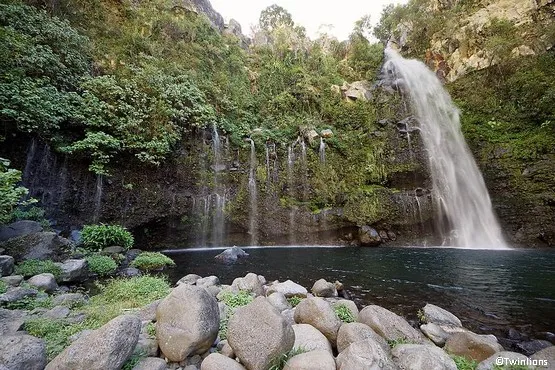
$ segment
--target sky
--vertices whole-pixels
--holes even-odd
[[[341,40],[347,39],[356,21],[366,14],[370,14],[372,23],[379,21],[382,9],[386,5],[390,3],[406,3],[408,0],[349,0],[345,2],[338,0],[216,0],[210,0],[215,10],[219,12],[227,21],[232,18],[240,22],[244,34],[250,35],[251,26],[257,24],[261,11],[272,4],[280,5],[291,13],[295,23],[302,25],[307,29],[309,37],[316,38],[322,25],[326,25],[325,29],[326,33],[331,34]],[[326,26],[331,24],[331,28]]]

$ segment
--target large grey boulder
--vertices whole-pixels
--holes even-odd
[[[180,279],[176,284],[176,286],[178,286],[182,284],[189,285],[195,285],[198,280],[202,277],[196,274],[188,274]]]
[[[57,295],[53,297],[53,305],[58,306],[60,305],[65,306],[72,307],[78,305],[85,304],[87,301],[87,299],[83,294],[79,293],[67,293],[63,294]]]
[[[360,323],[344,323],[340,328],[338,333],[337,342],[337,349],[339,354],[351,344],[355,342],[362,341],[368,339],[372,339],[381,346],[384,351],[389,352],[390,347],[384,339],[368,326],[364,324]]]
[[[43,228],[41,224],[35,221],[25,220],[17,221],[5,226],[0,226],[0,242],[3,242],[13,238],[17,238],[23,236],[43,231]]]
[[[58,284],[56,283],[56,279],[53,274],[49,273],[44,273],[33,276],[26,282],[32,286],[40,290],[44,291],[48,293],[52,292],[58,288]]]
[[[209,276],[207,277],[198,279],[196,282],[196,285],[202,287],[207,288],[213,286],[219,285],[219,281],[218,277],[214,276]]]
[[[515,345],[516,348],[526,355],[531,355],[545,348],[551,347],[553,345],[551,342],[544,340],[535,339],[533,340],[520,342]]]
[[[382,242],[381,238],[376,230],[368,225],[363,225],[359,230],[358,235],[361,246],[367,246],[371,247],[380,245]]]
[[[551,346],[541,350],[530,356],[531,359],[534,360],[541,361],[548,365],[552,365],[555,364],[555,346]]]
[[[162,354],[173,362],[179,362],[191,355],[201,354],[207,351],[213,344],[218,334],[220,318],[218,304],[216,300],[204,288],[200,287],[182,284],[172,290],[170,294],[159,303],[156,312],[156,334]]]
[[[359,311],[357,306],[355,302],[352,301],[347,299],[337,298],[327,298],[326,300],[330,302],[332,306],[332,308],[336,309],[340,306],[343,306],[347,308],[351,313],[353,317],[354,321],[358,321]]]
[[[68,252],[71,242],[53,232],[39,232],[11,239],[2,243],[1,246],[6,249],[6,254],[13,256],[17,262],[18,261],[32,259],[37,259],[41,260],[50,259],[57,261],[63,259],[63,256],[68,254]]]
[[[361,310],[359,314],[359,321],[369,326],[378,334],[387,340],[397,340],[403,338],[415,343],[422,343],[426,341],[422,334],[411,326],[406,320],[394,313],[382,307],[375,305],[370,305]]]
[[[274,292],[267,297],[268,301],[281,312],[292,308],[291,304],[288,302],[284,294],[280,292]]]
[[[327,282],[325,279],[318,279],[314,284],[311,290],[314,295],[318,297],[335,297],[338,295],[337,290],[334,283]]]
[[[11,310],[0,308],[0,337],[6,335],[14,333],[21,329],[24,325],[27,314],[24,310]]]
[[[389,357],[387,352],[375,341],[371,339],[366,339],[366,340],[355,342],[350,345],[336,357],[337,370],[353,370],[357,369],[372,370],[397,370],[397,366],[392,361]]]
[[[48,364],[45,370],[73,370],[77,369],[98,370],[119,370],[126,361],[132,354],[138,340],[141,328],[141,322],[137,317],[129,315],[123,315],[115,318],[100,328],[91,332],[90,334],[81,336]]]
[[[212,353],[203,360],[201,364],[200,370],[245,370],[245,367],[244,367],[236,361],[230,358],[218,353]]]
[[[479,362],[483,361],[497,352],[503,351],[503,347],[498,343],[496,337],[492,335],[480,335],[470,332],[459,332],[451,335],[447,340],[444,349],[448,352],[455,355],[462,356],[473,359]]]
[[[248,273],[245,277],[240,278],[236,278],[233,282],[231,286],[240,290],[249,292],[253,293],[257,296],[264,295],[264,291],[263,286],[257,274],[252,273]]]
[[[501,351],[489,357],[478,364],[476,370],[496,370],[501,367],[496,361],[502,361],[501,364],[502,365],[510,366],[511,365],[508,361],[525,361],[529,358],[522,354],[514,352],[506,351]],[[500,358],[502,360],[497,360]]]
[[[333,356],[330,352],[322,350],[318,350],[305,353],[303,353],[295,356],[288,360],[284,367],[284,370],[335,370],[336,368],[335,360]]]
[[[59,279],[62,282],[81,282],[87,279],[89,274],[88,264],[85,259],[70,259],[60,263],[56,264],[61,268],[62,272]]]
[[[415,344],[401,344],[394,347],[391,351],[394,363],[396,363],[400,369],[409,370],[420,370],[424,369],[429,370],[457,370],[456,362],[444,351],[436,346]]]
[[[46,356],[46,346],[44,340],[32,336],[18,333],[18,334],[0,336],[0,364],[11,370],[44,370],[47,361]]]
[[[70,310],[68,307],[60,306],[56,306],[49,310],[43,314],[43,317],[46,318],[54,320],[60,320],[66,318],[70,314]]]
[[[331,355],[333,352],[331,345],[326,337],[319,331],[311,325],[305,324],[296,324],[292,326],[295,336],[295,340],[293,348],[298,348],[303,349],[308,352],[313,351],[320,350],[328,351]]]
[[[134,366],[132,370],[166,370],[166,363],[163,359],[155,357],[147,357],[142,359]]]
[[[269,286],[266,294],[269,295],[275,292],[279,292],[285,295],[286,298],[290,298],[295,296],[303,298],[307,296],[308,291],[302,286],[288,279],[287,281],[279,283],[275,283]]]
[[[371,87],[368,81],[355,81],[350,84],[347,84],[342,87],[343,92],[344,90],[345,97],[351,100],[358,100],[367,101],[372,98]]]
[[[455,326],[462,327],[460,319],[450,312],[442,308],[432,304],[427,303],[422,310],[425,323],[447,324]]]
[[[226,249],[221,253],[216,256],[215,257],[216,260],[220,262],[225,263],[227,264],[236,262],[238,258],[248,257],[247,256],[249,255],[244,250],[238,247],[234,246],[234,247]]]
[[[25,278],[21,275],[13,275],[9,276],[5,276],[0,278],[0,280],[4,282],[8,285],[14,287],[15,287],[19,286],[24,279]]]
[[[438,325],[434,323],[425,324],[420,326],[421,331],[435,344],[441,347],[443,347],[450,334],[443,329]]]
[[[311,297],[303,300],[296,306],[294,316],[295,322],[301,324],[307,324],[311,325],[317,329],[335,346],[337,341],[337,334],[342,323],[335,313],[333,309],[329,303],[323,299],[318,297]]]
[[[7,276],[13,273],[14,269],[15,259],[11,256],[5,255],[1,255],[0,258],[0,277],[5,276]]]
[[[10,303],[15,302],[27,297],[34,297],[38,294],[38,290],[26,288],[18,287],[10,289],[5,293],[0,296],[0,303]]]
[[[265,370],[272,360],[282,355],[292,349],[295,341],[295,335],[291,325],[287,323],[277,310],[263,297],[258,297],[252,302],[245,306],[238,308],[229,322],[227,335],[229,344],[233,349],[236,355],[248,370]]]

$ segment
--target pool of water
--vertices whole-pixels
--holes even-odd
[[[533,337],[541,337],[543,332],[555,332],[555,251],[545,250],[480,250],[444,248],[369,248],[291,247],[263,247],[259,248],[244,248],[251,255],[231,265],[220,264],[214,258],[222,249],[166,251],[175,261],[177,266],[168,273],[174,282],[188,273],[195,273],[202,276],[217,275],[222,283],[230,284],[235,277],[243,276],[249,272],[264,275],[268,281],[292,279],[310,289],[315,280],[323,278],[329,281],[339,280],[343,283],[353,299],[361,305],[377,304],[387,308],[411,320],[416,320],[418,310],[427,303],[436,304],[456,314],[467,328],[482,333],[492,333],[503,336],[510,327]]]

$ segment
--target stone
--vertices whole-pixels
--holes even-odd
[[[390,311],[382,307],[375,305],[369,305],[360,311],[359,316],[359,321],[367,325],[386,340],[397,340],[403,338],[415,343],[422,343],[426,341],[422,334],[411,326],[405,319]]]
[[[376,246],[380,245],[382,241],[377,231],[373,228],[367,225],[363,225],[359,230],[359,239],[361,246]]]
[[[330,302],[333,308],[335,309],[339,306],[344,306],[349,309],[355,321],[358,321],[359,310],[358,309],[355,302],[352,301],[347,299],[332,299],[334,300]]]
[[[308,142],[312,144],[319,136],[318,132],[316,130],[312,129],[305,133],[305,137]]]
[[[197,281],[197,280],[201,279],[201,276],[194,274],[188,274],[180,279],[176,284],[176,286],[178,286],[182,284],[191,285],[195,285]]]
[[[79,293],[64,293],[66,294],[61,294],[53,297],[53,305],[57,306],[61,305],[71,307],[78,305],[85,304],[87,301],[87,299],[83,294]]]
[[[15,261],[13,257],[11,256],[5,255],[1,255],[0,258],[0,277],[5,276],[11,275],[13,273],[14,269]]]
[[[155,357],[148,357],[141,359],[135,366],[132,370],[166,370],[166,363],[163,359]]]
[[[367,340],[358,341],[351,344],[337,356],[336,362],[338,370],[370,369],[374,370],[397,370],[397,366],[392,361],[389,357],[388,354],[378,343],[371,339],[365,339]]]
[[[17,261],[32,259],[38,259],[42,260],[49,259],[56,261],[60,261],[70,248],[71,242],[64,238],[59,236],[54,232],[39,232],[30,234],[10,239],[2,243],[1,247],[5,248],[7,254],[13,257]]]
[[[44,273],[33,276],[26,282],[30,285],[40,290],[44,291],[48,293],[52,292],[58,288],[58,285],[55,278],[53,274],[49,273]]]
[[[62,282],[81,282],[87,279],[89,273],[87,261],[84,259],[70,259],[58,264],[62,271],[59,280]]]
[[[221,354],[216,353],[212,353],[203,360],[201,364],[200,370],[245,370],[245,367],[244,367],[236,361],[232,359]]]
[[[43,227],[39,222],[27,220],[20,220],[4,226],[0,226],[0,242],[2,242],[15,238],[43,231]]]
[[[125,250],[123,247],[119,246],[111,246],[103,249],[101,253],[105,255],[109,255],[122,254],[126,251]]]
[[[233,282],[231,286],[241,290],[253,293],[257,296],[264,295],[264,291],[263,286],[260,281],[257,275],[253,273],[249,273],[244,277],[240,278],[236,278]]]
[[[219,329],[220,318],[217,300],[203,288],[195,286],[182,284],[172,290],[170,294],[159,303],[156,313],[156,333],[160,348],[165,357],[174,362],[179,362],[184,360],[189,356],[203,353],[209,350],[216,339]]]
[[[19,286],[24,279],[25,278],[21,275],[10,275],[12,276],[7,276],[0,278],[0,280],[10,286],[15,287]]]
[[[322,350],[318,350],[305,353],[303,353],[295,356],[288,360],[283,369],[286,370],[335,370],[336,368],[335,360],[333,356],[330,352]]]
[[[292,326],[295,336],[295,340],[293,348],[301,348],[307,351],[307,352],[311,351],[322,350],[326,351],[332,354],[333,352],[332,348],[327,338],[319,331],[311,325],[305,324],[296,324]]]
[[[555,364],[555,346],[551,346],[543,349],[537,352],[530,356],[530,359],[539,361],[543,361],[547,363],[549,365]]]
[[[544,340],[540,340],[536,339],[530,341],[520,342],[516,344],[516,348],[522,351],[525,355],[529,356],[545,348],[550,347],[552,346],[551,342]]]
[[[94,332],[94,330],[90,329],[85,329],[85,330],[78,332],[75,334],[69,337],[70,342],[74,342],[80,338],[84,336],[86,336]]]
[[[49,310],[43,314],[43,317],[46,318],[54,320],[58,320],[66,318],[70,313],[70,309],[68,307],[60,306],[56,306]]]
[[[209,276],[207,277],[198,279],[196,282],[196,285],[202,287],[207,288],[211,286],[219,285],[219,279],[215,276]]]
[[[332,138],[334,135],[332,130],[330,129],[325,129],[320,132],[320,136],[324,138]]]
[[[236,357],[235,353],[233,349],[225,339],[225,342],[222,348],[221,349],[221,354],[227,357],[235,359],[234,358]]]
[[[15,334],[13,335],[4,335],[0,336],[0,364],[11,370],[43,370],[45,367],[47,362],[46,353],[46,344],[42,339],[32,336],[24,334]]]
[[[337,349],[339,353],[346,349],[350,344],[368,339],[371,339],[381,346],[384,351],[388,352],[390,348],[387,342],[373,330],[368,326],[364,324],[356,322],[357,323],[344,323],[340,328],[338,332],[337,343]]]
[[[450,312],[442,308],[432,304],[427,303],[422,310],[424,318],[425,323],[445,324],[462,327],[460,319]]]
[[[139,337],[137,344],[134,350],[134,354],[143,355],[154,357],[158,356],[158,341],[155,339],[146,337],[141,334]]]
[[[313,297],[304,299],[296,306],[294,316],[295,322],[299,324],[307,324],[311,325],[317,329],[335,346],[337,341],[337,334],[342,323],[335,313],[333,309],[329,303],[323,299],[318,297]]]
[[[46,370],[72,370],[76,369],[99,370],[119,370],[126,361],[132,354],[135,347],[138,341],[141,328],[141,322],[137,317],[129,315],[122,315],[113,319],[98,329],[91,332],[90,334],[81,336],[62,352],[57,356],[47,365]]]
[[[324,279],[319,279],[319,280],[315,282],[311,290],[314,295],[318,297],[335,297],[338,295],[337,290],[335,286],[335,284],[328,282]]]
[[[292,349],[295,341],[295,335],[292,328],[272,305],[263,297],[257,297],[254,301],[245,306],[238,308],[229,321],[227,334],[228,338],[228,342],[241,362],[248,370],[265,370],[269,365],[272,360]]]
[[[294,308],[292,309],[287,309],[281,312],[281,314],[285,321],[291,325],[294,325],[295,323],[294,314],[295,310]]]
[[[423,369],[430,370],[457,370],[456,362],[443,350],[435,346],[416,344],[399,344],[394,347],[391,352],[394,363],[401,369],[408,370],[419,370]]]
[[[269,295],[275,292],[279,292],[285,295],[286,298],[290,298],[295,296],[303,298],[307,297],[307,292],[306,288],[305,288],[300,285],[295,283],[290,280],[280,283],[275,283],[269,286],[266,294]]]
[[[358,100],[367,101],[371,99],[372,95],[370,91],[370,87],[368,81],[356,81],[350,84],[345,92],[345,96],[351,100]]]
[[[248,253],[247,253],[242,249],[238,247],[234,246],[234,247],[226,249],[221,253],[216,256],[215,257],[216,260],[222,263],[226,263],[227,264],[236,262],[238,258],[243,258],[248,256]]]
[[[120,276],[130,278],[130,277],[134,277],[141,276],[142,274],[140,270],[136,268],[132,267],[129,267],[122,269],[119,273]]]
[[[451,335],[446,341],[444,349],[451,354],[462,356],[480,362],[491,356],[497,352],[503,351],[503,347],[498,342],[494,335],[480,335],[470,332],[459,332]]]
[[[279,311],[282,312],[288,309],[292,308],[290,303],[287,300],[284,294],[280,292],[274,292],[267,297],[268,301]]]
[[[27,297],[35,297],[38,293],[38,291],[34,289],[24,288],[20,287],[16,287],[9,290],[5,293],[0,296],[0,303],[10,303],[15,302]]]
[[[522,354],[514,352],[506,351],[501,351],[489,357],[478,364],[476,370],[496,370],[501,367],[495,362],[500,360],[497,359],[500,358],[504,360],[500,361],[505,361],[504,359],[508,359],[508,361],[525,361],[529,358]],[[503,365],[509,365],[509,363],[502,362]]]
[[[25,322],[27,315],[25,311],[21,310],[11,310],[0,308],[0,337],[6,335],[14,333],[20,330],[23,326]]]
[[[443,347],[450,334],[444,330],[438,325],[434,323],[425,324],[420,326],[421,331],[435,344],[438,346]]]
[[[147,321],[151,322],[156,320],[156,311],[160,302],[161,302],[161,299],[154,301],[142,307],[136,311],[132,313],[130,313],[138,317],[143,322]]]

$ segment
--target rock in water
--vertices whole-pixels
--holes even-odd
[[[358,369],[381,370],[397,370],[397,366],[392,361],[382,347],[378,343],[371,339],[366,339],[366,340],[355,342],[350,345],[338,355],[336,361],[338,370],[351,370]]]
[[[480,335],[470,332],[460,332],[452,334],[447,340],[444,349],[451,354],[462,356],[473,359],[479,362],[484,360],[491,356],[497,352],[503,351],[503,347],[498,342],[494,335]]]
[[[201,365],[201,370],[246,370],[243,366],[236,361],[230,358],[220,354],[216,353],[212,353],[204,359]]]
[[[311,325],[317,329],[335,346],[337,341],[337,334],[342,323],[340,319],[337,316],[329,303],[323,299],[318,297],[313,297],[302,300],[296,307],[294,315],[295,322]]]
[[[457,370],[456,362],[444,351],[436,346],[413,344],[401,344],[396,346],[392,349],[393,361],[398,365],[400,369],[409,370],[419,370],[423,369],[430,370]]]
[[[4,366],[9,370],[43,370],[46,365],[46,346],[43,340],[29,335],[21,334],[17,334],[13,335],[4,335],[0,336],[0,366]]]
[[[337,297],[338,294],[336,289],[335,284],[327,282],[325,279],[321,279],[317,281],[316,281],[313,286],[311,290],[314,295],[320,297]]]
[[[46,370],[74,370],[78,369],[97,370],[119,370],[131,355],[138,341],[141,328],[141,322],[137,317],[129,315],[123,315],[115,318],[100,328],[87,335],[81,336],[47,365]]]
[[[422,343],[426,341],[422,334],[411,326],[406,320],[394,313],[382,307],[375,305],[369,305],[359,312],[359,321],[367,325],[371,328],[378,334],[387,340],[395,340],[403,338],[416,343]]]
[[[250,370],[266,370],[272,360],[292,349],[295,341],[295,335],[291,325],[287,323],[277,310],[263,297],[258,297],[254,301],[247,305],[238,309],[228,323],[228,342],[241,362]]]
[[[336,368],[335,360],[332,354],[327,351],[319,350],[305,353],[297,355],[288,360],[283,370],[335,370]]]
[[[224,263],[232,263],[236,262],[238,258],[242,258],[248,256],[248,253],[247,253],[242,249],[238,247],[234,246],[234,247],[226,249],[221,253],[214,257],[217,261]]]
[[[206,352],[213,344],[218,334],[220,318],[218,303],[204,288],[190,285],[182,284],[172,290],[170,294],[159,303],[156,313],[156,335],[162,352],[171,362],[179,362],[184,360],[189,356]]]

